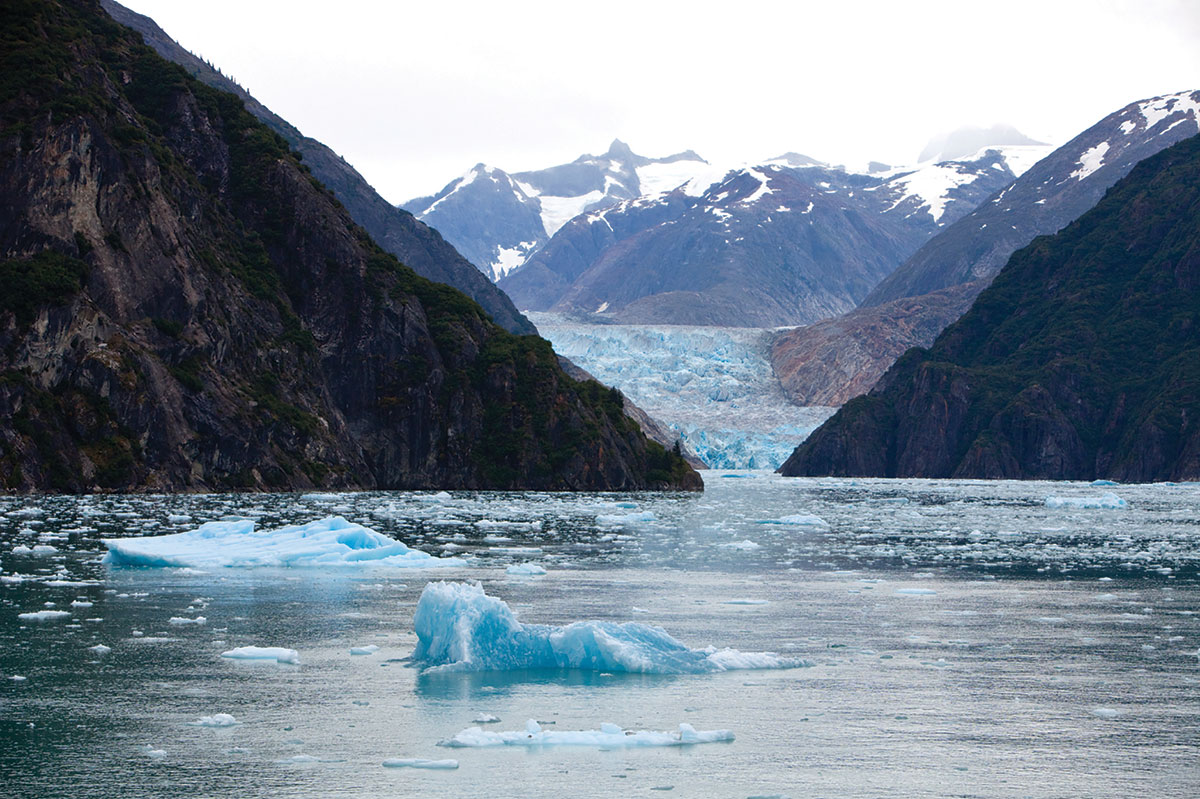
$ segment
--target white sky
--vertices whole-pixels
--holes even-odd
[[[341,154],[393,203],[434,192],[479,161],[511,171],[549,166],[603,150],[617,136],[639,153],[656,157],[691,148],[714,163],[763,159],[791,150],[836,163],[912,163],[929,137],[967,124],[1011,123],[1032,137],[1060,145],[1107,114],[1137,99],[1200,87],[1200,0],[825,0],[814,2],[604,0],[587,4],[568,0],[429,0],[422,2],[275,0],[124,0],[124,5],[152,17],[180,44],[213,62],[275,112]]]

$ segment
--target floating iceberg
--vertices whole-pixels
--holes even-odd
[[[229,650],[221,653],[221,657],[245,660],[273,660],[280,663],[299,664],[299,656],[297,650],[280,647],[270,647],[244,646]]]
[[[192,531],[167,535],[103,540],[108,549],[103,562],[116,566],[216,568],[223,567],[350,567],[381,566],[407,568],[454,567],[465,565],[460,559],[434,557],[368,528],[335,516],[301,525],[292,525],[270,530],[256,530],[253,520],[209,522]]]
[[[19,619],[25,621],[33,621],[38,622],[64,619],[71,616],[71,612],[59,610],[44,610],[40,611],[21,613],[17,615]]]
[[[410,759],[398,758],[383,760],[382,765],[388,768],[412,768],[436,770],[453,770],[459,768],[458,761],[450,759],[438,760],[424,759],[414,758]]]
[[[231,714],[223,713],[219,713],[211,716],[203,716],[196,721],[188,723],[188,726],[204,727],[209,728],[222,728],[235,726],[241,724]]]
[[[414,615],[414,628],[419,641],[411,659],[426,666],[426,671],[495,671],[538,668],[572,668],[613,672],[672,674],[710,673],[736,669],[790,668],[806,665],[802,660],[765,653],[745,653],[730,649],[689,649],[660,628],[633,622],[582,621],[562,626],[521,623],[504,601],[487,595],[479,585],[438,581],[425,586]]]
[[[98,656],[104,656],[111,653],[111,647],[102,644],[98,644],[88,648],[93,653]]]
[[[1125,508],[1128,502],[1111,492],[1106,492],[1098,496],[1071,497],[1049,496],[1045,498],[1045,506],[1049,508],[1111,509]]]
[[[352,656],[371,655],[380,650],[379,645],[369,644],[370,645],[351,647],[349,651]]]
[[[506,569],[506,573],[510,575],[527,576],[545,575],[547,572],[545,568],[535,563],[528,562],[510,565]]]
[[[690,724],[680,723],[678,731],[669,732],[625,730],[614,724],[602,724],[600,730],[568,731],[543,731],[537,721],[529,720],[524,731],[486,731],[479,727],[472,727],[461,731],[451,738],[438,742],[439,746],[455,748],[471,748],[501,746],[541,747],[546,746],[589,746],[607,749],[676,746],[705,743],[734,741],[734,734],[729,730],[697,731]]]

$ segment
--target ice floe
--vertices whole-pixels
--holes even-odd
[[[199,719],[188,723],[188,726],[204,727],[209,728],[223,728],[235,726],[241,723],[230,714],[224,713],[219,713],[209,716],[203,716]]]
[[[1107,509],[1117,509],[1127,507],[1127,501],[1111,492],[1105,492],[1098,496],[1067,497],[1061,496],[1048,496],[1045,500],[1045,506],[1049,508]]]
[[[40,611],[21,613],[17,615],[20,620],[38,622],[64,619],[70,617],[71,613],[67,611],[57,610],[44,610]]]
[[[736,669],[787,668],[806,665],[803,661],[770,653],[745,653],[730,649],[690,649],[660,628],[633,622],[582,621],[562,626],[521,623],[506,603],[485,593],[480,585],[438,581],[425,586],[414,614],[414,628],[419,640],[411,659],[426,666],[426,671],[484,671],[541,668],[574,668],[600,671],[673,674],[708,673]]]
[[[680,746],[693,744],[734,741],[734,733],[729,730],[696,731],[690,724],[680,723],[678,731],[666,732],[643,730],[627,730],[610,723],[602,724],[599,730],[570,731],[566,730],[543,730],[536,720],[528,720],[523,731],[486,731],[479,727],[472,727],[461,731],[452,737],[438,742],[439,746],[455,748],[474,748],[504,746],[540,747],[547,746],[583,746],[607,749]]]
[[[438,760],[414,758],[392,758],[383,761],[382,766],[389,768],[411,768],[435,770],[452,770],[460,768],[457,760],[449,759]]]
[[[351,647],[350,650],[350,654],[354,656],[370,655],[376,653],[381,648],[377,645],[371,644],[370,645]]]
[[[98,644],[88,648],[89,650],[98,656],[103,656],[108,655],[111,651],[111,647],[102,644]]]
[[[280,663],[299,664],[299,653],[294,649],[278,647],[243,646],[220,653],[221,657],[233,659],[250,660],[273,660]]]
[[[242,519],[207,523],[192,531],[167,535],[132,538],[102,539],[108,550],[103,562],[116,566],[216,568],[223,567],[350,567],[381,566],[405,568],[453,567],[465,565],[461,559],[434,557],[371,529],[336,516],[303,524],[256,531],[254,521]]]
[[[526,563],[514,564],[507,567],[506,573],[510,575],[525,576],[545,575],[547,572],[545,568],[535,563],[525,562]]]

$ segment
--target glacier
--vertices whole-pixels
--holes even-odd
[[[412,623],[419,641],[410,659],[424,666],[424,672],[498,671],[545,668],[568,668],[612,672],[655,674],[700,674],[742,669],[792,668],[807,665],[804,661],[768,653],[746,653],[731,649],[690,649],[658,627],[632,622],[583,621],[561,626],[521,623],[506,603],[485,593],[480,585],[445,581],[426,584],[417,605]]]
[[[586,324],[556,313],[525,312],[528,317],[559,354],[565,356],[605,384],[617,387],[633,402],[674,432],[711,469],[776,469],[808,435],[837,409],[828,406],[800,407],[788,402],[771,368],[768,355],[773,329],[695,326]]]
[[[254,520],[211,521],[191,531],[157,536],[101,539],[108,550],[102,561],[113,566],[218,568],[223,567],[348,567],[381,566],[399,568],[427,568],[464,566],[462,559],[434,557],[371,529],[336,515],[304,524],[257,530]]]

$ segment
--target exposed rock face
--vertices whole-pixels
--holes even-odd
[[[200,84],[108,18],[97,3],[30,0],[0,10],[0,277],[0,482],[14,490],[389,488],[537,488],[560,489],[700,488],[699,478],[681,459],[648,440],[623,413],[620,393],[564,375],[548,343],[535,336],[514,336],[493,323],[478,304],[448,286],[423,279],[379,247],[279,137],[247,112],[238,98]]]
[[[942,330],[961,315],[1016,250],[1030,243],[1036,236],[1056,232],[1091,207],[1139,161],[1197,132],[1200,91],[1135,102],[1101,121],[1029,169],[1010,186],[934,237],[870,292],[859,308],[839,318],[792,331],[781,338],[773,353],[773,365],[791,399],[805,405],[818,398],[821,404],[838,404],[866,391],[909,346],[928,347]]]
[[[892,363],[911,347],[928,347],[945,326],[961,316],[970,305],[980,288],[974,284],[965,284],[917,298],[902,298],[879,306],[859,308],[845,315],[781,333],[774,340],[770,354],[772,366],[788,398],[799,405],[839,406],[870,389]]]
[[[833,475],[1077,479],[1109,478],[1124,481],[1182,480],[1200,478],[1200,137],[1192,137],[1144,161],[1111,189],[1096,207],[1053,237],[1041,237],[1016,254],[960,320],[945,330],[929,350],[910,349],[883,377],[869,394],[852,400],[796,450],[780,471],[789,475]]]
[[[265,107],[239,86],[177,44],[150,18],[133,12],[110,0],[102,0],[101,5],[117,21],[141,33],[146,43],[165,58],[182,66],[194,77],[213,88],[234,93],[243,100],[248,111],[285,139],[292,148],[301,155],[314,176],[329,188],[346,208],[355,222],[367,230],[374,240],[419,274],[432,280],[453,286],[478,302],[501,327],[518,334],[533,334],[537,331],[517,310],[507,296],[485,277],[436,231],[414,218],[412,214],[391,205],[374,190],[357,171],[322,143],[308,137]]]

